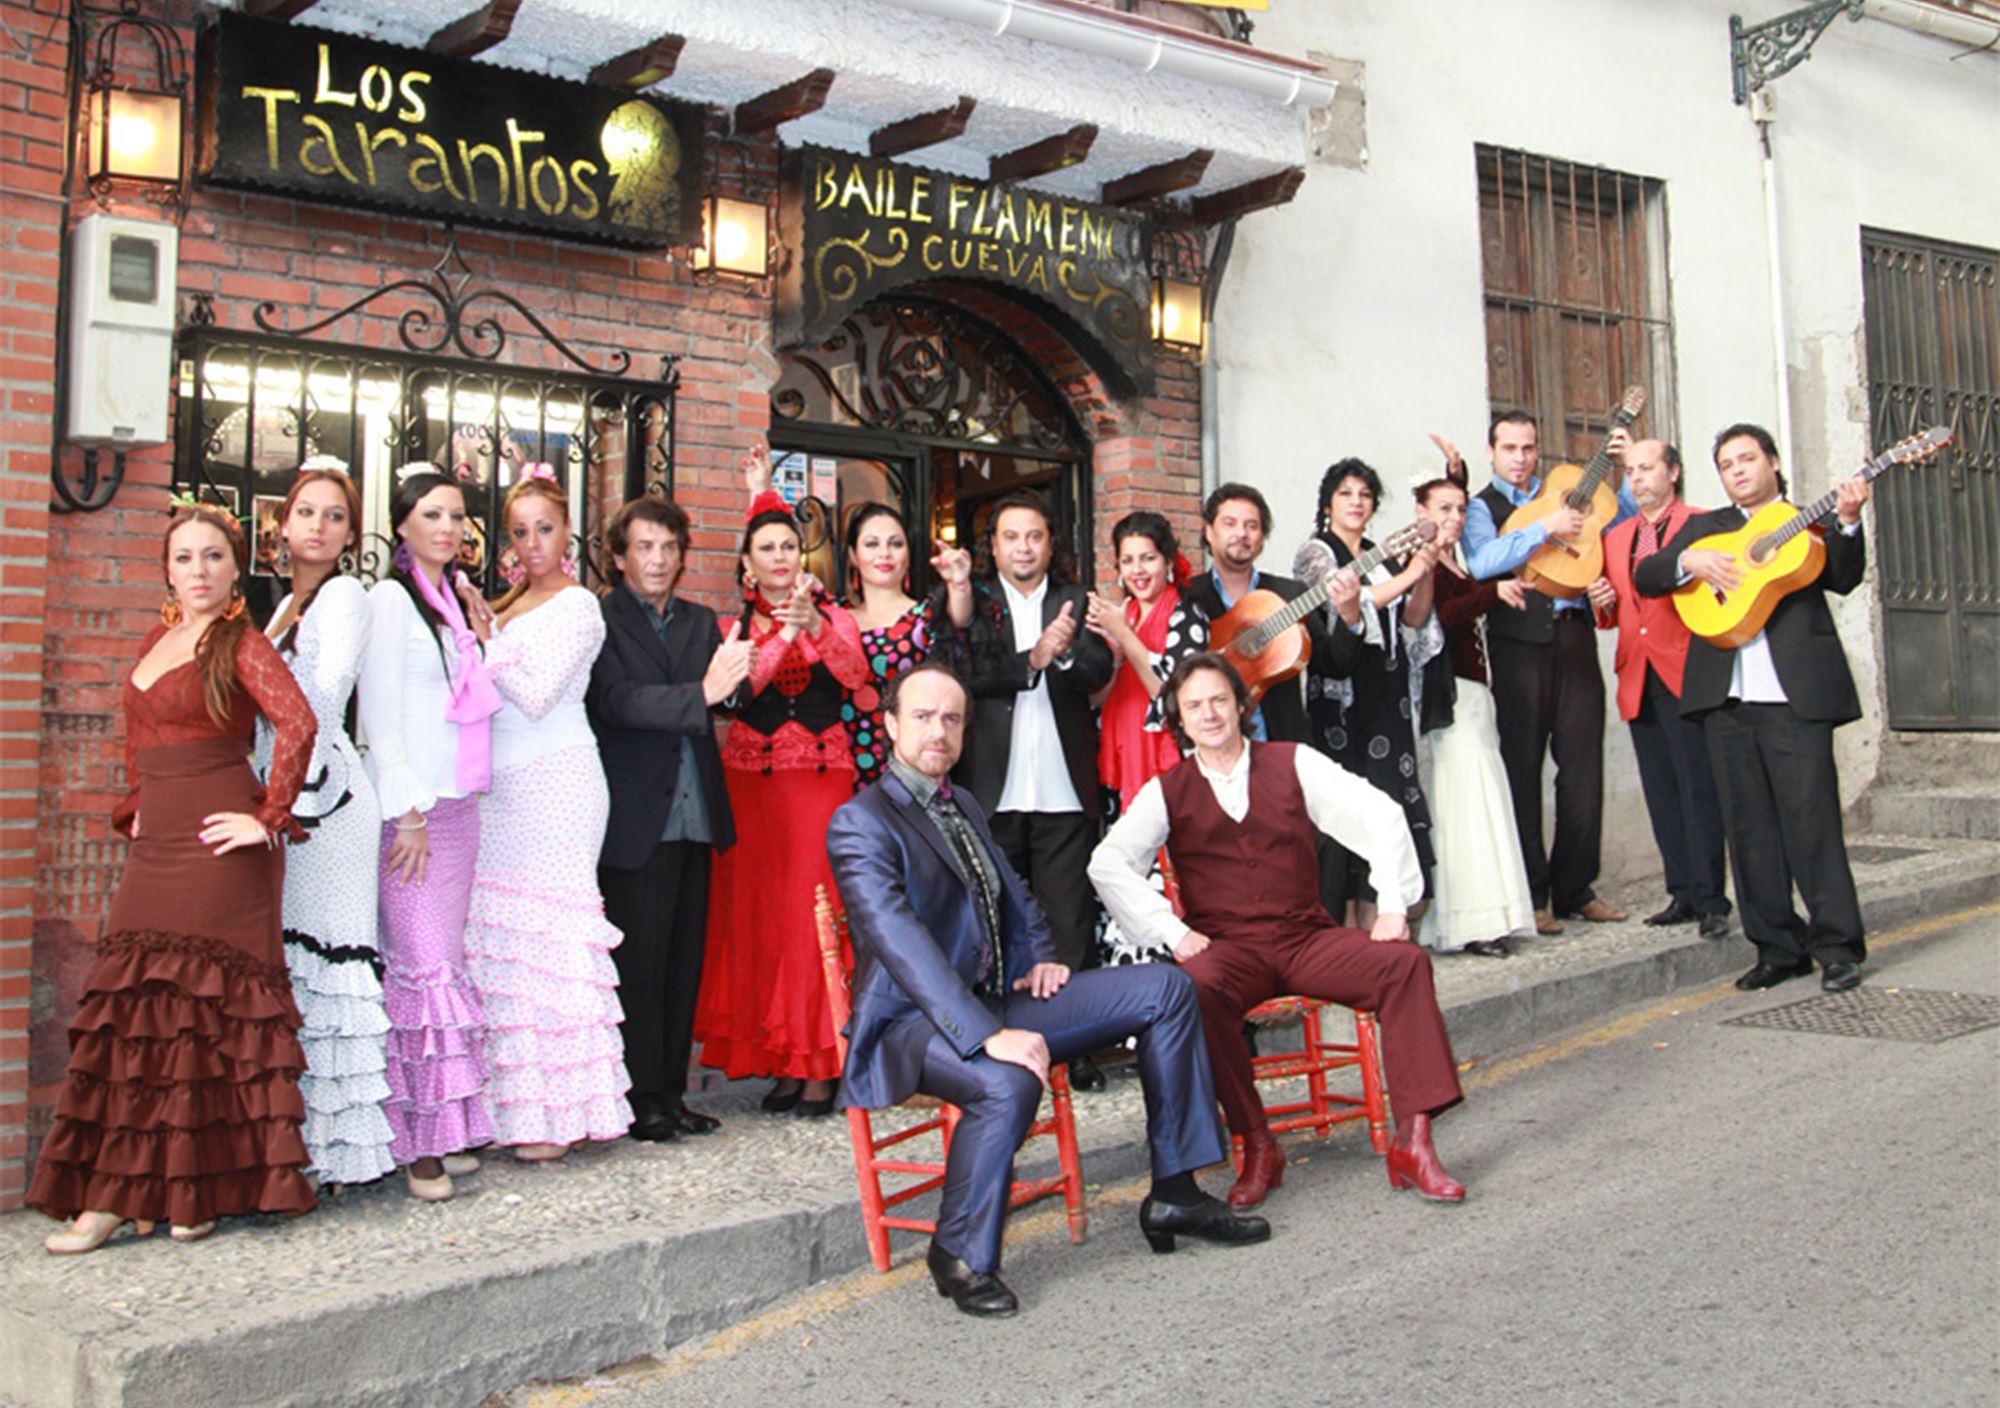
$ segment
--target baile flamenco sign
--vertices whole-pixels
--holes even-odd
[[[532,75],[224,10],[201,38],[200,173],[210,182],[353,206],[417,213],[438,220],[528,228],[562,238],[651,247],[694,243],[700,236],[696,181],[707,109],[614,89]]]
[[[846,316],[883,294],[917,284],[984,283],[1034,303],[1114,385],[1124,391],[1150,391],[1154,371],[1149,331],[1148,225],[1131,211],[884,160],[809,147],[786,159],[779,213],[787,259],[778,290],[778,335],[785,344],[818,343],[835,333]]]

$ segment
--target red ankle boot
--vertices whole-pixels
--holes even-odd
[[[1458,1202],[1464,1199],[1466,1191],[1463,1185],[1451,1178],[1442,1167],[1431,1141],[1429,1115],[1416,1115],[1411,1121],[1406,1134],[1391,1145],[1386,1157],[1388,1176],[1392,1189],[1415,1187],[1422,1197],[1436,1201]]]
[[[1228,1205],[1237,1208],[1255,1207],[1264,1201],[1269,1190],[1281,1186],[1285,1165],[1283,1150],[1266,1127],[1244,1136],[1244,1153],[1241,1173],[1228,1195]]]

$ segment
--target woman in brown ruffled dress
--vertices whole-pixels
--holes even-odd
[[[112,818],[134,841],[71,1030],[69,1070],[28,1196],[29,1205],[74,1223],[45,1242],[51,1254],[93,1251],[128,1219],[143,1234],[165,1219],[176,1241],[198,1240],[224,1215],[305,1212],[315,1203],[304,1173],[298,1020],[281,946],[282,838],[304,839],[288,811],[304,780],[316,730],[315,715],[281,657],[249,618],[240,592],[249,554],[236,522],[213,508],[176,511],[164,540],[168,599],[124,690],[127,771],[134,788]],[[258,714],[272,723],[275,737],[268,789],[258,787],[248,756]]]

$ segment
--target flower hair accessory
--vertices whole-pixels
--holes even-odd
[[[333,472],[345,475],[349,474],[349,465],[338,457],[330,454],[314,454],[306,458],[299,466],[299,473],[322,472]]]
[[[522,481],[537,479],[545,480],[555,483],[557,476],[554,468],[549,462],[535,462],[522,465],[520,477]]]
[[[230,519],[240,526],[248,524],[248,516],[234,513],[229,505],[219,499],[205,499],[190,491],[175,491],[170,494],[167,509],[169,515],[188,510],[202,510],[218,516]]]

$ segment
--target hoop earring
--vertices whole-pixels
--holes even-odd
[[[242,617],[247,609],[247,603],[240,590],[233,592],[229,602],[222,614],[222,620],[233,621]]]
[[[288,545],[281,545],[276,556],[276,560],[274,565],[278,575],[287,577],[291,575],[292,556]]]
[[[338,560],[338,569],[341,574],[352,575],[357,571],[357,562],[356,555],[353,549],[344,550]]]
[[[177,626],[183,619],[182,608],[173,589],[169,586],[166,597],[159,608],[159,615],[162,625],[171,628]]]

